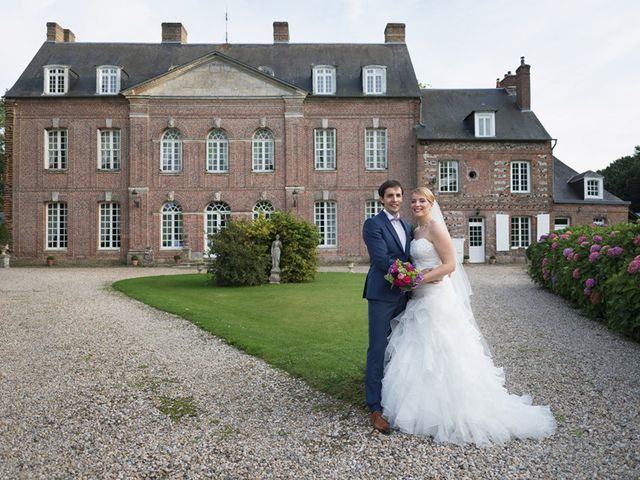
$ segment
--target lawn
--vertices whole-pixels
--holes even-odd
[[[269,285],[237,288],[212,286],[206,283],[206,276],[196,274],[147,277],[123,280],[114,283],[114,288],[155,308],[178,315],[250,354],[261,358],[273,365],[303,379],[314,388],[359,406],[365,406],[363,380],[367,343],[367,302],[361,297],[365,274],[343,273],[318,273],[313,283]]]

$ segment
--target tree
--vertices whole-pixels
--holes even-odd
[[[604,169],[597,171],[604,176],[605,188],[612,193],[622,199],[631,202],[630,209],[634,212],[640,212],[640,146],[636,146],[633,155],[621,157],[610,164]]]

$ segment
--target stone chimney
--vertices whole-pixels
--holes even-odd
[[[526,111],[531,111],[530,78],[530,65],[525,63],[525,59],[524,55],[521,59],[520,65],[516,71],[516,101],[521,110]]]
[[[288,22],[273,22],[273,37],[274,43],[289,43],[289,31]]]
[[[385,43],[405,43],[405,23],[388,23],[385,28],[384,35],[385,33]]]
[[[183,44],[187,43],[187,32],[181,23],[161,23],[162,31],[162,43],[179,43]]]
[[[503,76],[505,77],[501,80],[497,79],[497,83],[496,88],[505,88],[510,95],[516,95],[516,76],[511,73],[513,72],[509,71]]]
[[[47,28],[47,41],[50,42],[64,43],[65,42],[70,43],[75,42],[75,36],[72,31],[68,29],[64,29],[55,22],[49,22],[46,24]]]

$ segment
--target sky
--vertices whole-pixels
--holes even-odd
[[[0,0],[0,28],[4,40],[1,45],[0,90],[2,94],[13,85],[46,38],[46,22],[54,22],[74,32],[77,42],[127,42],[160,43],[162,22],[181,22],[188,31],[188,43],[224,43],[226,29],[229,43],[273,43],[272,25],[274,21],[288,21],[291,43],[383,43],[386,23],[405,23],[407,44],[418,80],[430,88],[493,88],[498,77],[502,78],[507,71],[515,72],[522,55],[531,67],[531,108],[556,142],[553,154],[579,172],[601,169],[620,157],[632,154],[640,137],[640,0],[385,0],[324,0],[316,2],[297,0],[111,0],[107,2],[91,0]],[[225,9],[229,19],[225,24]]]

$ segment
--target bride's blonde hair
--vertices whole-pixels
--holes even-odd
[[[416,187],[412,192],[420,195],[424,197],[428,200],[431,205],[433,205],[436,200],[434,195],[433,192],[426,187]]]

